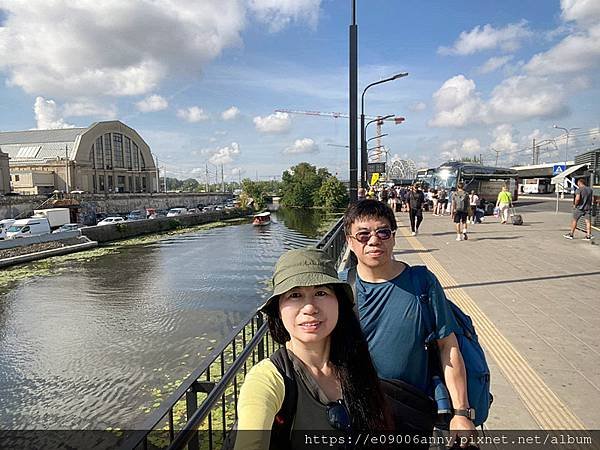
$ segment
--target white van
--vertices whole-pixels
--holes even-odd
[[[17,220],[15,219],[2,219],[4,220],[0,220],[0,239],[6,239],[6,232],[9,227]]]
[[[6,234],[8,239],[21,238],[50,233],[50,227],[48,219],[44,217],[37,217],[33,216],[29,218],[17,220],[8,228]]]
[[[167,217],[174,217],[187,214],[187,209],[185,208],[171,208],[168,212],[166,216]]]

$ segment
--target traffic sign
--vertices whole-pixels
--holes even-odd
[[[552,171],[553,176],[554,176],[558,175],[566,170],[566,165],[553,165],[553,173]]]

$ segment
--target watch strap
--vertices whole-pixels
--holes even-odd
[[[462,416],[467,418],[471,420],[475,420],[475,409],[473,408],[468,408],[464,409],[454,409],[454,415],[457,416]]]

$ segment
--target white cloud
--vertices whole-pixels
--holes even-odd
[[[564,85],[546,78],[519,75],[505,79],[502,83],[494,88],[489,104],[492,116],[487,122],[509,121],[537,117],[555,117],[567,112],[567,90]]]
[[[277,112],[265,117],[258,116],[254,117],[253,121],[257,130],[262,133],[283,133],[288,132],[291,126],[291,119],[288,113]]]
[[[235,141],[229,146],[224,147],[215,151],[211,157],[209,158],[209,162],[216,165],[225,164],[229,164],[233,162],[239,156],[240,152],[239,146]]]
[[[284,149],[283,154],[307,154],[314,153],[318,152],[318,146],[313,139],[309,138],[305,138],[301,139],[295,140],[293,145]]]
[[[533,34],[527,27],[527,21],[523,20],[517,23],[510,24],[503,28],[495,28],[491,25],[487,24],[482,27],[478,25],[469,32],[462,31],[452,47],[440,47],[437,53],[448,55],[468,55],[476,53],[480,51],[491,50],[498,48],[508,52],[517,50],[520,46],[521,41]]]
[[[531,59],[525,66],[526,71],[533,74],[554,74],[578,72],[600,66],[600,24],[592,27],[588,30],[576,32],[566,37],[560,42],[549,50],[545,52],[534,55]]]
[[[416,102],[410,106],[409,109],[412,112],[420,112],[425,110],[427,106],[424,102]]]
[[[569,91],[565,85],[547,78],[521,75],[510,77],[504,80],[493,89],[489,101],[485,101],[477,90],[474,81],[466,78],[462,75],[458,75],[446,81],[438,91],[434,93],[435,114],[429,125],[435,127],[461,127],[472,124],[490,124],[534,118],[555,117],[567,113],[567,95]]]
[[[475,82],[460,74],[445,81],[439,90],[433,94],[433,98],[436,112],[434,118],[428,123],[432,126],[437,127],[461,127],[474,122],[483,122],[485,119],[486,111],[484,103],[481,99],[479,94],[476,90]]]
[[[518,143],[514,141],[513,133],[513,129],[512,125],[508,124],[501,124],[494,128],[491,134],[494,139],[490,146],[492,148],[499,151],[504,152],[515,151],[518,147]]]
[[[47,100],[42,97],[37,97],[35,101],[34,108],[35,116],[37,124],[37,129],[49,129],[68,128],[72,128],[75,126],[65,122],[59,112],[55,100]]]
[[[159,95],[153,94],[138,102],[136,104],[137,109],[142,112],[153,112],[163,110],[168,107],[168,101],[163,97]]]
[[[566,21],[575,21],[584,26],[588,24],[597,24],[600,20],[600,3],[596,0],[561,0],[562,18]]]
[[[203,109],[197,106],[193,106],[183,109],[178,109],[177,113],[177,117],[178,117],[186,121],[191,123],[195,123],[206,120],[209,118],[207,114]]]
[[[96,118],[109,119],[117,119],[118,113],[116,106],[112,104],[104,104],[104,102],[99,103],[90,99],[80,99],[73,102],[66,103],[63,108],[63,116],[68,117],[72,117],[91,116]]]
[[[242,175],[246,172],[246,170],[240,167],[234,167],[232,168],[231,169],[231,175],[235,177],[238,177]]]
[[[486,74],[494,71],[500,68],[510,61],[514,57],[511,55],[504,56],[494,57],[488,59],[477,71],[482,74]]]
[[[260,21],[269,25],[269,31],[274,32],[279,31],[292,22],[297,22],[306,21],[310,26],[314,28],[318,21],[321,0],[249,0],[249,7]]]
[[[462,141],[452,140],[445,141],[440,147],[442,151],[440,154],[441,158],[445,160],[459,160],[467,156],[471,157],[479,154],[481,147],[479,140],[475,138],[467,138]]]
[[[239,115],[240,111],[237,107],[233,106],[222,112],[221,116],[223,120],[227,120],[226,121],[235,119],[238,115]]]

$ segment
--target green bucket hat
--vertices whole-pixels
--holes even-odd
[[[340,285],[344,294],[345,300],[350,302],[350,306],[354,304],[353,293],[351,286],[338,278],[338,274],[333,261],[325,251],[319,249],[309,247],[307,248],[289,250],[281,256],[275,266],[274,274],[271,280],[272,294],[258,310],[263,310],[267,307],[282,294],[295,287],[308,286],[316,286],[328,284],[335,285]],[[338,302],[343,300],[338,297]]]

